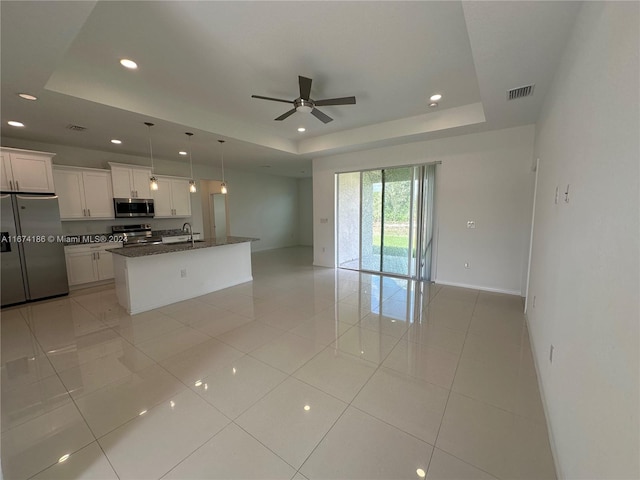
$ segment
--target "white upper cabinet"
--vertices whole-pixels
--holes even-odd
[[[158,190],[153,191],[155,218],[162,217],[168,217],[173,216],[173,207],[171,197],[171,179],[167,177],[156,177],[158,181]]]
[[[111,181],[111,174],[108,170],[85,169],[70,167],[63,167],[55,166],[54,171],[54,178],[59,201],[60,215],[62,220],[81,219],[85,220],[98,219],[114,219],[113,199]]]
[[[52,168],[52,158],[55,154],[51,153],[39,152],[7,148],[0,149],[0,188],[4,191],[39,193],[54,193],[54,182]]]
[[[113,188],[113,198],[139,198],[148,199],[152,198],[150,186],[151,169],[143,167],[131,166],[110,163]]]
[[[155,218],[170,217],[187,217],[191,216],[191,207],[189,187],[189,180],[184,178],[174,177],[157,176],[159,189],[153,192],[155,214]]]

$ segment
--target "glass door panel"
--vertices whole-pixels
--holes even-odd
[[[382,222],[382,272],[405,276],[409,276],[409,261],[411,257],[411,252],[412,176],[413,167],[386,169],[382,171],[383,211]]]
[[[351,172],[349,173],[342,173],[337,175],[337,189],[338,193],[337,210],[337,214],[338,220],[337,224],[338,254],[338,267],[360,270],[360,176],[360,172]]]
[[[435,165],[402,167],[337,174],[337,262],[339,267],[429,280],[431,268],[432,230]]]
[[[371,271],[381,271],[382,267],[381,250],[382,234],[382,201],[383,195],[382,170],[363,171],[361,177],[361,265],[360,269]]]

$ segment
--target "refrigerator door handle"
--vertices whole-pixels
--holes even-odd
[[[17,180],[15,181],[16,185],[16,191],[19,191],[19,184]]]

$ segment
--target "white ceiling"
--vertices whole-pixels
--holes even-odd
[[[226,139],[225,158],[229,168],[255,169],[271,164],[270,173],[294,176],[309,176],[311,158],[340,152],[535,122],[579,7],[579,2],[326,2],[214,2],[202,1],[56,2],[1,1],[1,136],[147,156],[147,129],[142,122],[153,121],[154,154],[162,158],[178,160],[177,151],[186,147],[185,131],[195,132],[192,142],[194,162],[218,162],[220,139]],[[280,123],[273,119],[291,108],[286,104],[250,98],[252,94],[288,99],[299,97],[297,75],[313,78],[311,97],[317,99],[356,95],[357,105],[320,107],[335,120],[325,125],[310,114],[296,113]],[[534,96],[507,102],[506,90],[534,82]],[[136,60],[140,69],[130,72],[119,65],[121,57]],[[437,110],[428,108],[428,97],[435,92],[444,95]],[[17,92],[29,92],[39,97],[35,103],[18,98]],[[8,120],[20,120],[27,126],[21,130],[6,125]],[[65,129],[69,123],[87,127],[83,133]],[[124,140],[120,147],[110,144],[111,137]],[[304,135],[297,132],[299,125],[308,128]]]

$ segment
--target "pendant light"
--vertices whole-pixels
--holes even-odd
[[[218,140],[218,141],[221,145],[221,160],[222,174],[221,193],[223,194],[227,194],[228,188],[227,190],[227,185],[225,181],[224,170],[224,166],[223,145],[226,142],[223,140]]]
[[[148,122],[144,122],[148,129],[149,151],[150,152],[151,166],[150,188],[153,192],[158,190],[158,183],[157,179],[154,174],[154,166],[152,146],[151,135],[151,128],[155,124]]]
[[[196,193],[197,191],[196,185],[194,180],[193,177],[192,154],[191,143],[191,136],[193,136],[193,133],[189,132],[185,132],[185,133],[188,137],[189,154],[190,168],[190,172],[189,189],[190,193]]]

